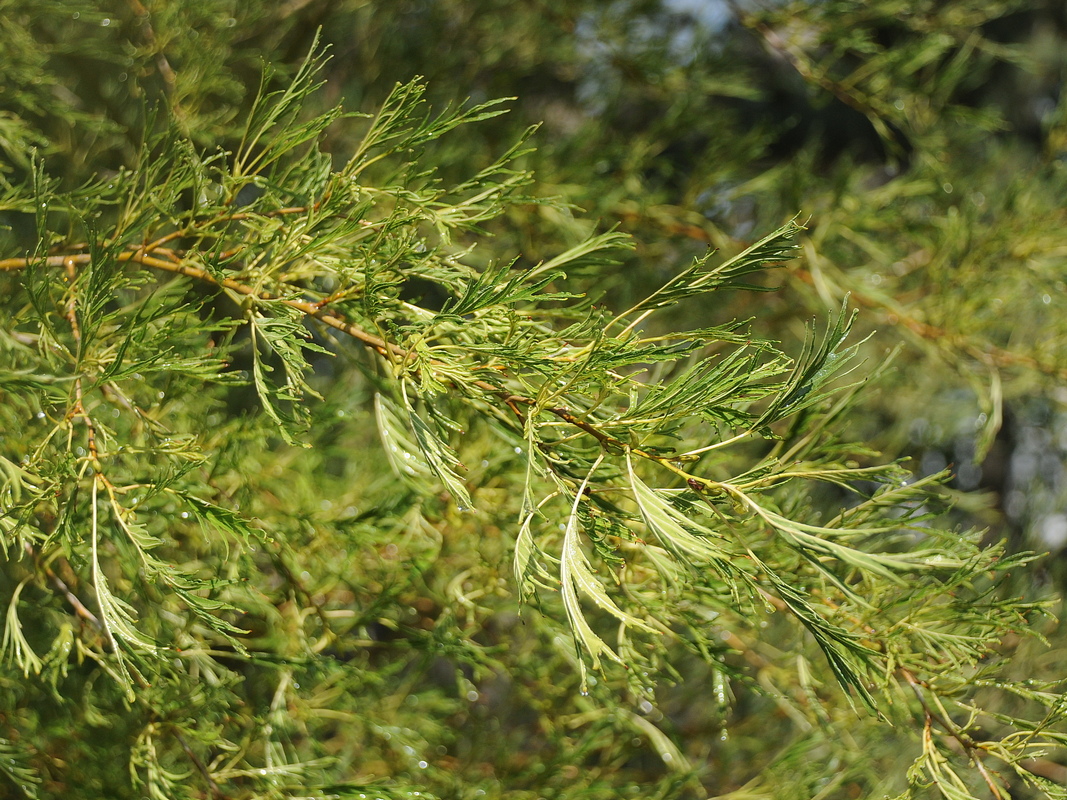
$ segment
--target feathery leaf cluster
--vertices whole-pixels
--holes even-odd
[[[469,174],[453,178],[434,158],[442,144],[504,112],[497,100],[428,112],[421,81],[398,84],[372,115],[311,110],[326,64],[318,46],[285,81],[269,71],[238,129],[206,147],[177,112],[147,120],[136,156],[76,186],[29,132],[16,143],[22,166],[4,174],[0,388],[0,543],[4,581],[0,772],[27,797],[65,793],[77,782],[102,796],[199,797],[532,797],[705,796],[717,779],[701,737],[684,736],[684,714],[664,715],[673,686],[706,679],[714,691],[694,712],[724,731],[795,725],[806,732],[735,796],[773,796],[828,777],[852,750],[841,731],[856,719],[859,737],[908,743],[914,761],[908,774],[863,777],[871,789],[918,798],[930,787],[949,798],[1005,796],[1016,782],[1060,798],[1032,760],[1063,745],[1065,705],[1058,686],[1014,680],[1005,665],[1043,607],[1005,591],[1006,578],[1032,559],[943,522],[942,474],[920,478],[842,433],[864,385],[853,313],[834,302],[796,344],[759,337],[759,319],[685,328],[680,304],[765,287],[764,275],[797,257],[805,228],[793,218],[732,255],[708,252],[619,313],[567,275],[627,257],[628,238],[610,229],[532,263],[489,250],[487,229],[518,210],[565,216],[567,208],[535,191],[524,138]],[[329,153],[323,145],[339,129],[352,147]],[[822,775],[782,777],[806,760]],[[863,763],[839,770],[858,781]]]

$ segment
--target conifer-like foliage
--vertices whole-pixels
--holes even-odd
[[[851,305],[827,307],[797,340],[772,341],[757,317],[693,329],[679,324],[686,303],[721,304],[774,283],[773,273],[796,256],[802,218],[784,219],[746,246],[702,255],[627,307],[596,296],[596,276],[613,270],[632,243],[615,229],[579,238],[541,260],[497,252],[489,234],[513,213],[541,213],[546,225],[574,211],[537,191],[525,137],[461,176],[446,161],[450,143],[505,112],[501,100],[432,109],[420,81],[399,83],[376,110],[316,109],[326,57],[318,45],[289,76],[266,69],[256,99],[237,116],[211,109],[229,84],[210,84],[199,105],[161,68],[170,110],[131,115],[128,129],[85,121],[106,142],[111,162],[83,169],[35,112],[57,124],[28,88],[4,119],[0,272],[0,552],[2,571],[0,766],[6,791],[28,797],[75,796],[176,798],[395,797],[934,797],[1067,797],[1050,773],[1065,733],[1059,684],[1014,677],[1009,660],[1038,643],[1042,603],[1016,596],[1005,581],[1032,559],[943,521],[942,473],[921,478],[846,435],[846,419],[881,366],[859,360]],[[163,46],[149,28],[145,48],[158,63]]]

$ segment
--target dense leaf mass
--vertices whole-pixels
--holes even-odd
[[[1020,349],[1002,318],[975,323],[967,286],[1001,286],[1019,278],[972,275],[966,260],[1026,246],[1030,280],[1058,281],[1048,198],[1062,182],[1063,101],[1049,115],[1036,188],[1011,190],[1036,216],[988,215],[992,198],[947,205],[957,179],[943,154],[990,153],[1003,118],[968,96],[979,76],[1024,60],[994,33],[1011,4],[811,3],[752,10],[711,3],[339,3],[131,3],[118,11],[14,0],[0,5],[0,333],[0,781],[13,796],[151,798],[795,798],[1063,798],[1064,697],[1059,676],[1043,665],[1052,600],[1035,590],[1036,556],[977,525],[990,511],[940,464],[914,472],[888,436],[849,436],[887,410],[867,398],[871,378],[907,393],[953,383],[923,358],[935,349],[971,383],[970,458],[994,447],[1006,402],[1063,379],[1061,338]],[[494,98],[505,70],[528,77],[529,100],[450,99],[449,92]],[[845,145],[818,134],[822,102],[862,132]],[[911,347],[870,332],[871,317],[909,331]],[[455,40],[438,58],[415,51],[430,30]],[[549,121],[540,134],[523,118],[532,107]],[[257,91],[251,55],[265,56]]]

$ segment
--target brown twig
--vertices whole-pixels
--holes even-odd
[[[228,278],[217,278],[205,270],[182,262],[148,255],[145,247],[132,251],[120,253],[116,256],[117,261],[138,263],[172,273],[180,274],[265,301],[276,301],[295,309],[355,338],[383,353],[390,352],[399,356],[407,355],[407,351],[359,328],[334,315],[323,312],[312,302],[279,298],[266,291],[256,289],[238,281]],[[65,267],[69,270],[76,266],[82,266],[91,262],[92,258],[88,252],[70,255],[50,256],[43,259],[11,258],[0,260],[0,271],[11,271],[26,268],[32,263],[50,267]]]
[[[48,579],[57,590],[62,593],[77,615],[91,624],[96,628],[102,631],[102,625],[99,619],[77,596],[60,576],[46,564],[41,564],[39,555],[28,542],[23,546],[26,552],[34,562],[45,574]]]
[[[87,448],[95,471],[100,472],[100,464],[96,428],[84,405],[84,399],[82,378],[79,374],[74,381],[75,400],[67,415],[67,419],[79,419],[85,425]],[[65,316],[69,323],[80,355],[82,336],[77,314],[77,303],[75,286],[76,270],[76,263],[74,257],[68,255],[63,261],[70,285],[70,295],[65,312]]]
[[[924,694],[924,683],[918,680],[908,669],[901,667],[898,671],[912,689],[923,708],[927,721],[927,726],[933,720],[948,733],[964,750],[980,774],[996,800],[1004,800],[1004,795],[982,760],[982,756],[986,755],[986,748],[961,730],[941,713],[939,709],[932,708]]]
[[[137,263],[163,271],[183,275],[263,301],[279,302],[304,314],[367,345],[379,353],[402,362],[413,357],[413,352],[366,331],[335,314],[324,311],[318,302],[281,298],[267,291],[257,289],[232,278],[216,277],[206,270],[183,262],[178,254],[164,248],[156,241],[148,245],[120,253],[115,257],[119,262]],[[604,432],[569,409],[559,405],[542,408],[561,420],[593,436],[604,447],[621,451],[627,450],[637,456],[663,464],[678,472],[671,462],[677,460],[677,456],[652,453],[633,446]],[[63,267],[71,273],[75,267],[89,264],[93,258],[87,253],[49,256],[43,259],[11,258],[0,260],[0,271],[11,271],[25,268],[33,264],[49,267]],[[476,380],[472,385],[496,396],[520,417],[519,405],[538,407],[536,399],[512,393],[486,381]],[[91,421],[80,404],[80,391],[72,414],[85,419],[92,433]],[[96,464],[95,438],[93,434],[90,449]],[[149,254],[151,248],[155,254]]]
[[[202,776],[207,784],[212,797],[221,800],[227,796],[221,789],[200,757],[195,753],[179,730],[175,729],[173,733],[183,750]]]

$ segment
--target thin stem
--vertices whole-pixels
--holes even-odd
[[[176,729],[173,734],[183,750],[206,782],[212,797],[221,800],[227,796],[223,792],[200,757],[194,752],[183,736],[180,731]]]
[[[1005,800],[1003,793],[982,761],[986,748],[959,729],[938,709],[933,708],[928,701],[923,691],[924,686],[908,669],[901,667],[899,672],[912,689],[924,710],[928,726],[931,721],[936,721],[953,739],[959,743],[974,764],[996,800]]]
[[[746,430],[728,439],[720,441],[704,447],[687,451],[682,455],[685,457],[693,457],[717,449],[728,446],[749,436],[754,432],[751,430]]]
[[[102,626],[99,619],[77,596],[63,579],[47,564],[40,564],[40,556],[27,541],[23,547],[34,563],[38,564],[54,587],[62,594],[74,610],[76,615],[87,621],[99,630]]]
[[[137,249],[120,253],[115,258],[121,262],[135,263],[174,274],[179,274],[259,300],[277,302],[296,310],[367,345],[394,363],[404,363],[413,357],[413,351],[370,333],[335,314],[327,312],[316,302],[279,297],[272,293],[231,278],[217,277],[202,268],[185,263],[172,251],[158,247],[149,255],[153,243]],[[692,454],[655,454],[606,433],[595,425],[579,417],[570,409],[561,405],[542,407],[538,400],[504,390],[486,381],[475,380],[470,385],[499,398],[520,418],[519,405],[536,407],[591,435],[607,450],[619,452],[626,450],[642,458],[662,464],[686,479],[698,480],[709,488],[718,488],[718,483],[700,478],[675,467],[669,462],[691,458]],[[43,259],[13,258],[0,260],[0,271],[11,271],[37,264],[49,267],[62,267],[68,270],[91,263],[92,256],[87,253],[50,256]]]

